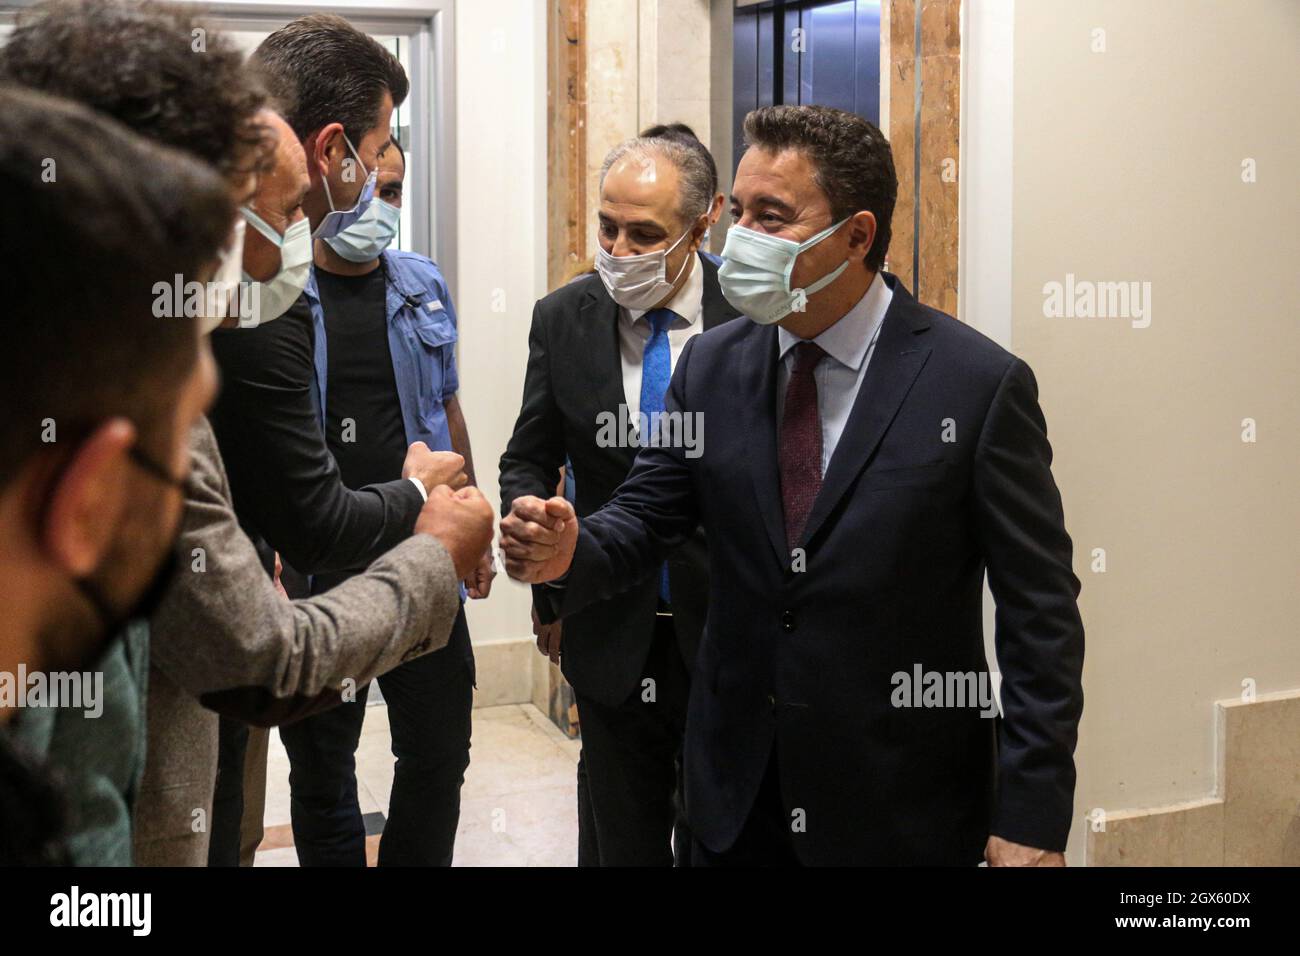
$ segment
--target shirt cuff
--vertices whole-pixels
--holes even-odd
[[[423,484],[418,478],[412,476],[408,478],[418,489],[423,501],[427,501],[428,497],[428,493]]]

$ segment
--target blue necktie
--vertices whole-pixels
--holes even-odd
[[[664,410],[664,400],[671,376],[671,359],[668,332],[669,325],[679,317],[670,310],[661,308],[646,312],[645,318],[651,327],[651,333],[644,347],[640,399],[640,410],[647,424],[646,434],[642,435],[642,444],[648,444],[658,425],[658,417]],[[669,600],[669,584],[667,562],[662,566],[659,595],[666,604]]]

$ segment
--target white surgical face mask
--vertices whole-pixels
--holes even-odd
[[[219,266],[205,288],[203,312],[200,318],[201,332],[206,335],[220,326],[227,316],[231,314],[231,306],[241,278],[245,221],[240,217],[233,225],[230,238],[220,254]]]
[[[324,240],[331,249],[345,260],[356,263],[365,263],[376,259],[391,243],[396,235],[400,218],[400,208],[376,198],[363,215],[355,222],[337,235]]]
[[[313,238],[327,239],[334,236],[358,220],[370,204],[374,194],[377,178],[377,169],[369,171],[355,205],[348,210],[339,210],[334,206],[327,176],[322,179],[331,211],[322,219],[313,234]],[[366,169],[353,145],[345,134],[344,141],[362,170]]]
[[[666,278],[666,256],[691,233],[689,229],[668,248],[638,255],[617,257],[598,247],[595,260],[595,267],[612,299],[626,309],[642,311],[651,309],[669,294],[689,262],[689,256],[685,259],[677,274],[671,281]]]
[[[846,217],[802,243],[777,237],[736,225],[729,229],[723,252],[724,261],[719,270],[719,280],[724,295],[733,306],[756,323],[764,325],[776,323],[794,311],[797,292],[801,291],[804,299],[825,287],[839,277],[850,263],[846,260],[829,273],[801,290],[791,290],[790,278],[799,255],[832,234],[847,221]]]
[[[276,275],[265,281],[259,281],[244,273],[245,295],[250,306],[241,309],[240,327],[251,327],[270,322],[284,314],[303,291],[312,265],[312,243],[310,222],[304,217],[291,224],[282,236],[253,211],[244,206],[241,211],[246,221],[280,250],[280,267]]]

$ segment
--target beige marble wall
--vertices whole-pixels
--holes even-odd
[[[640,104],[639,127],[655,123],[679,121],[689,124],[706,144],[710,138],[710,75],[711,69],[710,12],[708,0],[640,0],[640,54],[639,63]]]
[[[596,226],[595,212],[598,207],[598,181],[600,168],[607,153],[612,147],[638,130],[640,110],[640,62],[638,0],[599,0],[587,6],[587,76],[586,175],[583,183],[589,215],[586,225],[586,257],[593,255],[596,247]]]
[[[551,167],[549,204],[552,218],[549,264],[553,286],[587,264],[596,247],[599,172],[608,150],[653,123],[679,121],[689,124],[706,144],[710,141],[716,59],[721,50],[729,54],[729,42],[716,48],[710,0],[552,0],[550,7]],[[576,242],[565,231],[574,215],[581,215]]]
[[[584,184],[587,211],[586,255],[595,253],[599,171],[608,150],[653,123],[680,121],[689,124],[706,143],[710,142],[713,56],[709,0],[600,0],[586,4],[586,179]]]
[[[957,312],[960,61],[960,0],[921,0],[921,110],[919,184],[916,175],[916,0],[887,0],[882,9],[882,100],[882,120],[893,149],[899,187],[888,266],[923,301],[952,315]],[[914,252],[917,195],[920,199],[919,241]]]
[[[1284,694],[1264,695],[1257,702],[1231,701],[1220,703],[1217,726],[1219,759],[1218,772],[1223,801],[1224,864],[1232,866],[1300,866],[1300,690]]]
[[[960,101],[960,0],[923,0],[921,11],[922,56],[921,61],[922,87],[921,127],[919,284],[918,298],[952,316],[957,313],[959,105]]]
[[[559,286],[576,270],[584,255],[588,215],[585,191],[574,186],[583,181],[586,171],[587,46],[585,42],[586,0],[548,0],[547,5],[547,285],[548,289]]]
[[[888,123],[885,131],[892,147],[898,183],[898,193],[892,225],[891,245],[887,258],[887,267],[910,289],[915,291],[913,246],[915,207],[914,158],[915,50],[915,0],[887,0],[882,6],[882,32],[888,36]]]
[[[1218,772],[1216,795],[1203,799],[1160,807],[1114,811],[1095,809],[1088,814],[1087,861],[1090,866],[1300,866],[1300,691],[1264,695],[1253,701],[1221,701],[1216,706]]]
[[[530,702],[533,698],[532,676],[533,658],[539,657],[534,640],[526,638],[490,640],[475,644],[476,681],[475,708]]]

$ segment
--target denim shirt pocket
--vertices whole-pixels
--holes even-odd
[[[410,328],[415,340],[415,353],[420,379],[420,409],[422,417],[432,417],[442,405],[442,395],[444,387],[444,349],[453,348],[457,339],[457,329],[436,298],[418,306]]]

